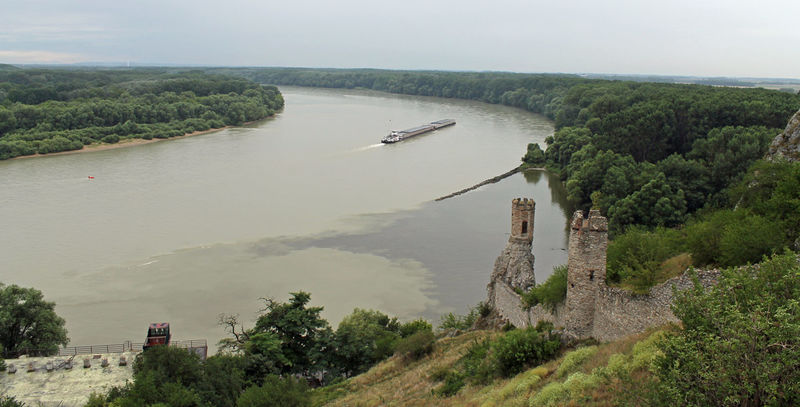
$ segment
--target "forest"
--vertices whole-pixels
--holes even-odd
[[[168,138],[230,125],[238,125],[270,116],[283,107],[283,98],[276,87],[260,85],[242,78],[190,71],[151,69],[121,70],[20,69],[4,66],[0,71],[0,159],[81,149],[86,145],[101,143],[116,143],[125,139],[139,139]]]

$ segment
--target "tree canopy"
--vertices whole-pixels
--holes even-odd
[[[56,353],[59,345],[64,345],[68,343],[67,331],[64,326],[66,321],[55,313],[55,303],[46,301],[40,291],[33,288],[23,288],[16,285],[4,285],[0,282],[0,343],[4,357],[16,357],[22,354],[39,355],[48,355]]]
[[[170,137],[257,120],[271,115],[283,107],[283,99],[276,87],[259,85],[246,79],[195,72],[174,72],[150,69],[120,70],[92,70],[86,71],[43,69],[24,69],[0,72],[0,159],[81,149],[85,145],[96,143],[114,143],[131,138],[149,139]]]

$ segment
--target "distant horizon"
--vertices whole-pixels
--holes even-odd
[[[224,67],[369,67],[394,70],[488,71],[531,73],[589,73],[627,75],[774,78],[794,78],[800,75],[800,53],[792,52],[800,42],[800,30],[796,29],[800,3],[795,0],[768,0],[756,3],[743,0],[677,0],[670,2],[623,0],[552,2],[540,0],[501,0],[490,2],[475,0],[410,0],[403,2],[376,2],[365,0],[271,2],[191,0],[143,0],[127,3],[92,0],[37,0],[7,3],[0,18],[0,60],[14,64],[135,63],[140,65]]]
[[[205,64],[157,63],[123,62],[93,62],[55,63],[13,63],[0,61],[0,65],[9,65],[24,68],[30,67],[89,68],[210,68],[255,69],[308,69],[331,70],[363,70],[429,72],[459,72],[490,73],[531,74],[590,76],[607,77],[672,78],[757,80],[762,81],[767,80],[790,81],[800,83],[800,77],[727,76],[727,75],[718,76],[691,74],[626,73],[590,72],[534,72],[503,70],[438,69],[424,68],[407,69],[401,68],[349,67],[311,66],[281,66],[259,65],[227,65]]]

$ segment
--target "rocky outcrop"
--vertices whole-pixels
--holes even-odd
[[[791,162],[800,161],[800,110],[790,119],[784,132],[776,137],[771,144],[766,157],[768,160],[785,159]]]
[[[512,239],[508,243],[499,257],[496,259],[489,286],[489,295],[490,303],[494,296],[493,294],[495,282],[502,282],[514,289],[517,289],[525,291],[535,285],[534,266],[534,256],[532,253],[532,243],[527,241]]]

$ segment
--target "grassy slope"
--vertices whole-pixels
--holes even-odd
[[[553,405],[608,406],[622,404],[641,405],[653,378],[648,368],[656,352],[654,343],[664,330],[655,330],[625,338],[620,341],[568,351],[558,359],[528,370],[508,379],[499,379],[486,386],[467,386],[453,397],[441,398],[432,394],[432,390],[442,384],[429,379],[431,371],[453,365],[475,341],[501,333],[486,331],[471,332],[457,337],[440,339],[433,354],[421,360],[406,365],[397,357],[390,358],[367,372],[336,385],[316,390],[314,396],[315,406],[484,406],[542,406]]]

